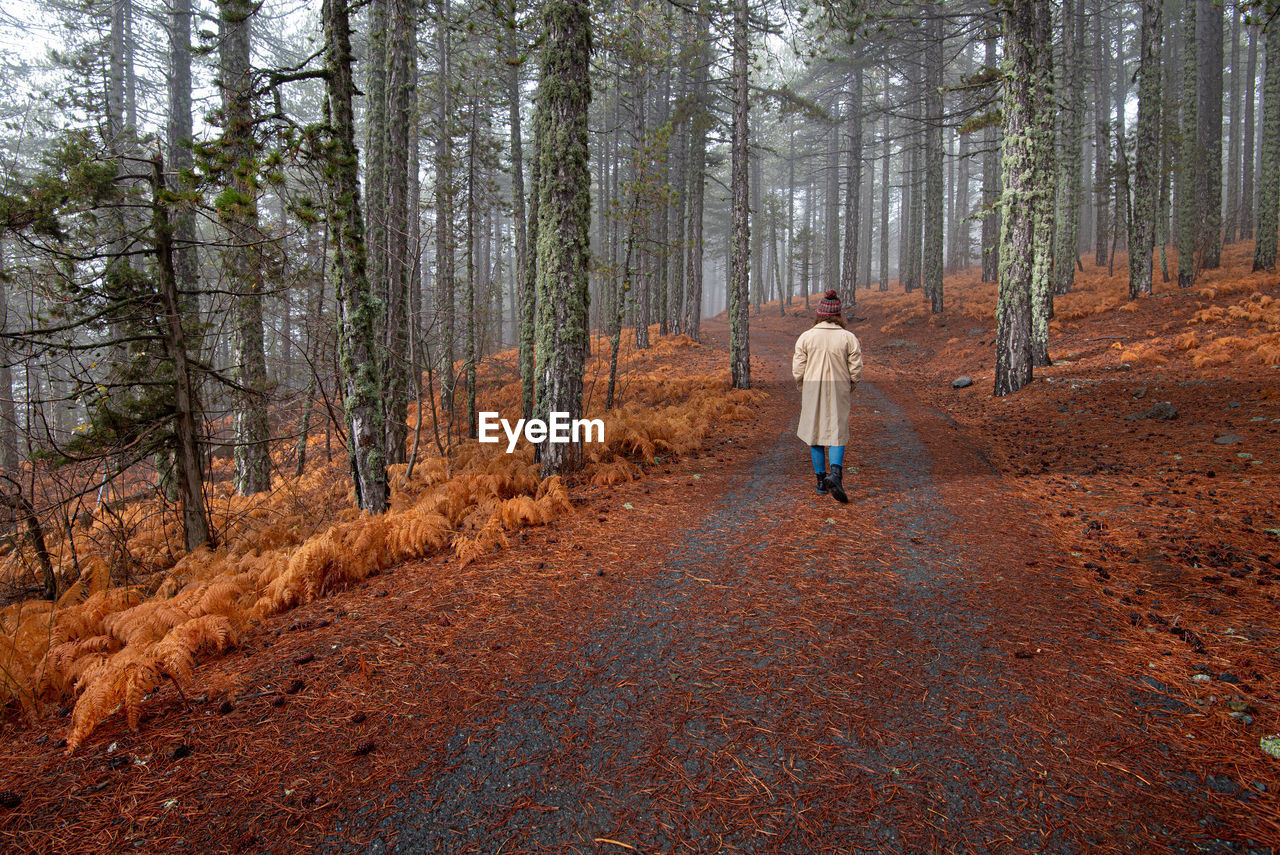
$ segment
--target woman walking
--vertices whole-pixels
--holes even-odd
[[[849,438],[849,418],[851,394],[862,376],[862,358],[860,344],[856,336],[845,328],[840,301],[835,290],[827,290],[818,305],[814,325],[797,339],[793,359],[793,375],[802,394],[802,407],[797,432],[798,437],[809,445],[817,480],[816,490],[819,494],[830,493],[838,502],[847,503],[848,498],[841,482],[844,450]],[[825,470],[828,456],[830,463],[830,474]]]

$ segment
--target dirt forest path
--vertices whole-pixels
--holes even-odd
[[[870,357],[867,379],[856,393],[847,466],[848,507],[813,492],[807,454],[792,433],[799,400],[789,377],[790,348],[801,321],[788,317],[753,329],[754,379],[771,396],[745,447],[714,449],[716,461],[620,497],[595,528],[580,526],[570,536],[580,557],[584,598],[574,609],[552,591],[529,589],[510,608],[527,619],[502,631],[496,649],[522,666],[486,671],[492,682],[439,745],[424,737],[420,768],[393,783],[390,811],[352,812],[328,840],[334,850],[352,851],[339,840],[374,837],[366,852],[958,852],[1233,851],[1228,818],[1211,815],[1204,788],[1145,728],[1169,703],[1155,687],[1118,682],[1106,669],[1110,640],[1097,624],[1086,594],[1072,587],[1034,510],[1008,488],[954,425],[923,405]],[[548,553],[565,549],[564,532],[549,538]]]

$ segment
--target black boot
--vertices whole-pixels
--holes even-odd
[[[816,492],[820,494],[827,494],[828,490],[826,484],[826,480],[827,476],[825,472],[821,472],[816,474],[817,481],[816,488]]]
[[[842,485],[842,466],[834,464],[831,467],[831,473],[825,477],[825,487],[836,500],[841,503],[848,503],[848,497]]]

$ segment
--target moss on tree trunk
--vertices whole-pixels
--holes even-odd
[[[590,252],[590,175],[588,165],[588,108],[591,97],[589,66],[591,47],[590,6],[583,0],[550,0],[543,9],[544,43],[538,101],[538,139],[537,330],[539,397],[535,409],[544,419],[550,412],[566,412],[571,419],[581,417],[584,365],[589,346],[588,319],[589,302],[588,267]],[[539,447],[543,474],[549,475],[575,469],[581,464],[581,446],[576,443],[553,443],[549,439]]]

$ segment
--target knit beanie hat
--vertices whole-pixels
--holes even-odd
[[[828,289],[824,294],[818,305],[816,315],[820,317],[835,317],[841,315],[841,303],[836,291],[833,289]]]

